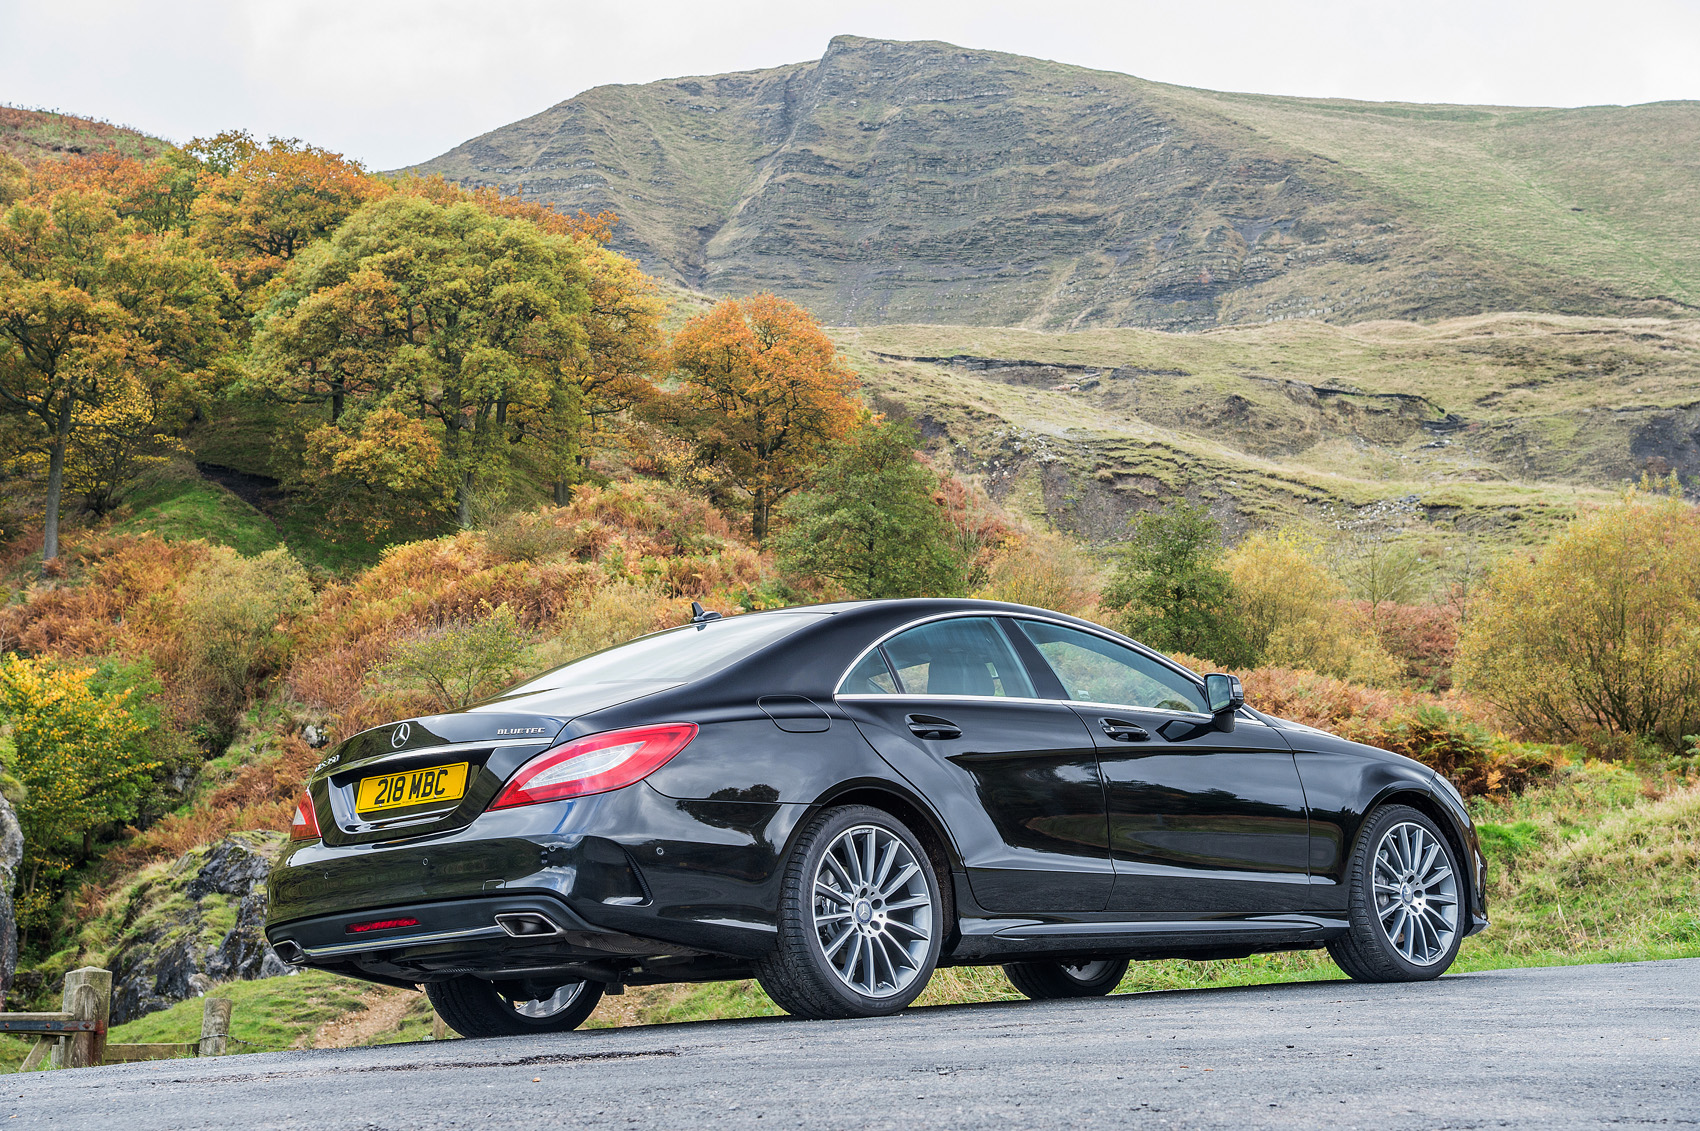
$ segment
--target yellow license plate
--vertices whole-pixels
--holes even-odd
[[[362,779],[358,785],[355,806],[356,812],[363,815],[384,810],[458,799],[464,794],[470,763],[461,763]]]

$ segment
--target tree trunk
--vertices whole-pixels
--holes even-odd
[[[562,479],[554,482],[552,490],[555,506],[565,506],[571,503],[573,484],[570,480]]]
[[[70,435],[75,401],[68,396],[59,416],[50,454],[44,528],[43,563],[50,562],[59,555],[59,513],[62,499],[65,457]]]
[[[456,489],[457,517],[457,523],[463,529],[469,528],[472,522],[471,509],[473,476],[471,471],[465,471],[462,475]]]
[[[752,496],[752,537],[759,549],[764,545],[768,529],[770,505],[768,499],[768,492],[764,489],[757,489]]]

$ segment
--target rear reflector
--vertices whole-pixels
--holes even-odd
[[[346,933],[362,933],[408,927],[418,926],[420,921],[413,917],[401,917],[397,918],[383,919],[347,925]]]
[[[537,755],[516,772],[489,808],[501,809],[606,792],[631,785],[655,771],[683,749],[699,733],[696,723],[674,723],[612,731],[580,738]]]

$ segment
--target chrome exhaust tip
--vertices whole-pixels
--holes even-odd
[[[292,940],[285,939],[272,944],[272,949],[281,961],[290,965],[300,965],[306,961],[307,957],[306,953],[300,945]]]
[[[514,938],[535,939],[559,936],[564,932],[561,927],[545,915],[535,912],[507,912],[494,915],[496,922],[506,934]]]

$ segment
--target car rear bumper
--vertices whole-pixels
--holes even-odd
[[[807,805],[676,801],[641,784],[594,797],[485,813],[462,829],[398,842],[336,846],[313,840],[294,846],[270,875],[267,938],[285,960],[382,980],[417,982],[464,973],[488,975],[597,962],[611,969],[638,958],[714,955],[745,959],[765,954],[774,944],[779,860]],[[498,916],[536,915],[549,933],[517,936]],[[374,920],[412,918],[417,924],[368,930],[355,929]]]

